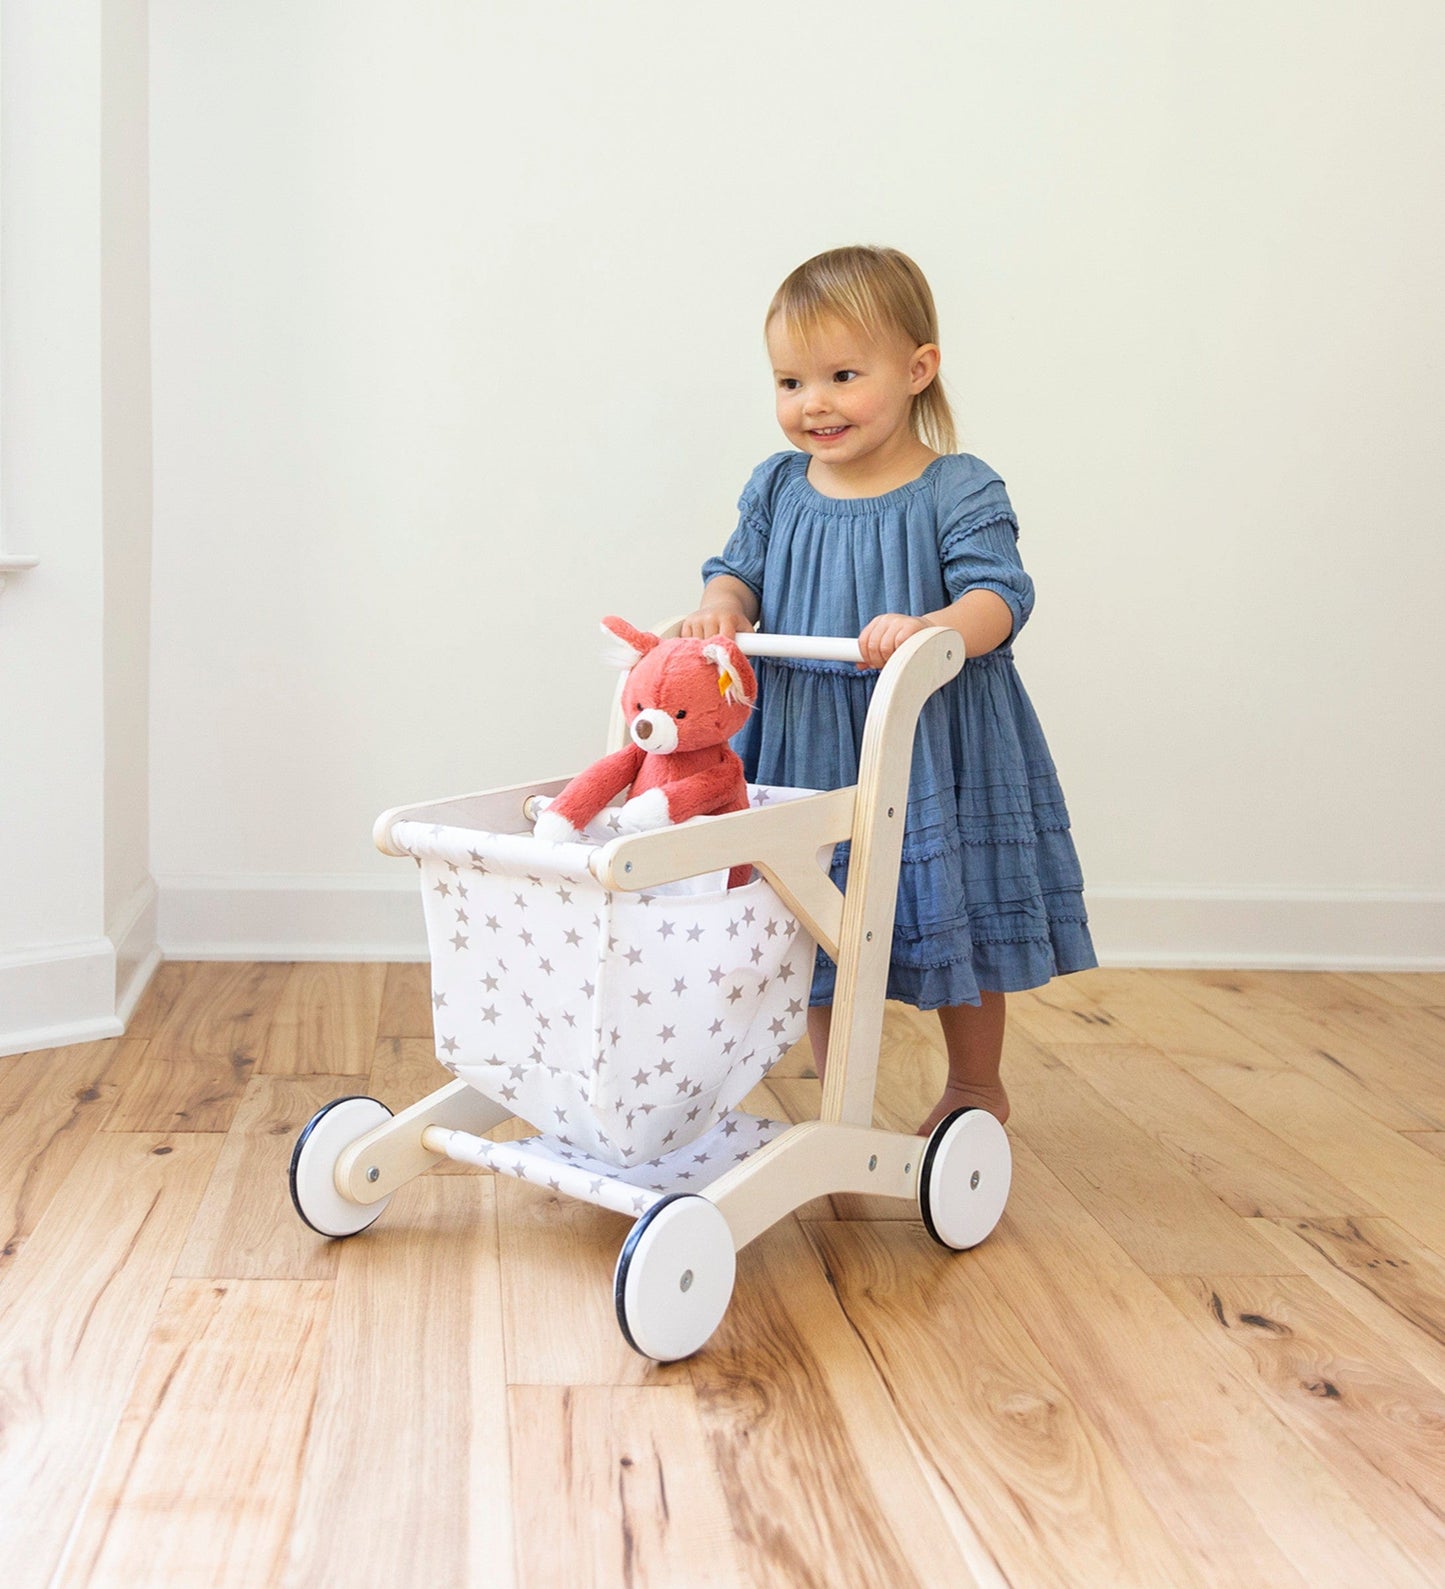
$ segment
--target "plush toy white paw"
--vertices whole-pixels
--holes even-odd
[[[548,809],[540,812],[536,818],[534,825],[534,836],[548,843],[574,843],[583,840],[583,835],[561,814]]]
[[[670,825],[671,819],[666,795],[663,789],[655,788],[628,800],[620,809],[618,816],[618,829],[624,833],[639,833],[659,829]]]

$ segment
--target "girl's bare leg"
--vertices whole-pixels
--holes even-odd
[[[946,1115],[962,1107],[984,1107],[1002,1122],[1007,1121],[1010,1105],[1000,1077],[1006,1011],[1004,994],[984,991],[981,1006],[966,1005],[939,1009],[938,1013],[948,1055],[948,1077],[939,1102],[917,1133],[926,1137]],[[819,1081],[824,1081],[831,1020],[831,1006],[813,1006],[808,1011],[807,1028]]]
[[[1009,1102],[1000,1078],[1006,1012],[1004,995],[996,992],[982,992],[982,1004],[940,1008],[938,1012],[948,1056],[948,1078],[941,1099],[919,1130],[920,1135],[928,1136],[947,1114],[964,1107],[983,1107],[1004,1123],[1009,1116]]]

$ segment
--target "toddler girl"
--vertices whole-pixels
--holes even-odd
[[[973,455],[956,452],[952,417],[938,379],[940,355],[932,294],[919,268],[898,250],[849,246],[808,259],[782,283],[764,320],[780,426],[794,449],[777,453],[755,468],[741,497],[739,525],[721,554],[705,563],[703,600],[681,629],[690,638],[742,631],[859,636],[863,665],[758,658],[759,707],[734,742],[751,782],[829,789],[856,783],[863,723],[879,669],[904,640],[927,626],[948,626],[964,637],[968,659],[961,673],[925,705],[915,741],[887,995],[938,1012],[948,1055],[948,1085],[921,1133],[961,1106],[981,1106],[1005,1121],[1009,1105],[1000,1077],[1006,994],[1096,965],[1065,805],[1041,728],[1013,665],[1012,641],[1032,610],[1034,589],[1017,556],[1017,522],[1001,478]],[[811,998],[808,1035],[823,1074],[836,967],[820,950]],[[834,881],[846,883],[847,845],[833,858]]]

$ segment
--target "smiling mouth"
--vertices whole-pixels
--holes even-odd
[[[823,439],[833,439],[841,435],[851,427],[844,425],[814,429],[809,432],[812,437]]]

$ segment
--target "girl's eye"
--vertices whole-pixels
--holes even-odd
[[[800,383],[795,378],[782,378],[779,383],[782,389],[790,391],[797,389]]]
[[[846,383],[851,381],[856,378],[858,372],[851,370],[842,370],[835,372],[834,381],[840,383]]]

